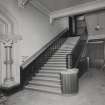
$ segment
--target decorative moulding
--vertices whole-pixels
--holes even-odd
[[[51,21],[56,18],[68,16],[71,16],[80,14],[88,12],[95,11],[100,9],[104,9],[105,7],[105,1],[92,1],[94,2],[90,2],[83,4],[82,4],[68,8],[56,11],[50,13],[50,16],[51,20],[50,18]]]
[[[30,3],[28,2],[32,0],[18,0],[18,6],[24,8],[26,4]]]

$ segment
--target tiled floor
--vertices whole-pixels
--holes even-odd
[[[8,105],[105,105],[105,71],[93,69],[90,69],[80,80],[79,85],[80,83],[79,91],[80,92],[74,95],[57,95],[45,93],[31,91],[25,90],[19,92],[9,97]]]

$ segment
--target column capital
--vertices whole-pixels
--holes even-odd
[[[17,43],[17,41],[22,40],[22,36],[18,35],[14,35],[4,34],[0,34],[0,42],[2,42],[4,44],[8,46],[14,43]]]
[[[12,47],[13,41],[12,40],[8,40],[8,41],[3,42],[3,45],[6,47]]]

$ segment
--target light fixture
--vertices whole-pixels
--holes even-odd
[[[97,24],[95,28],[96,31],[99,31],[100,29],[99,18],[99,14],[97,14]]]

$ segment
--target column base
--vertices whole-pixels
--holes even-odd
[[[14,79],[9,79],[11,80],[5,80],[3,86],[1,87],[6,88],[8,88],[6,89],[14,87],[16,83],[15,83]]]

